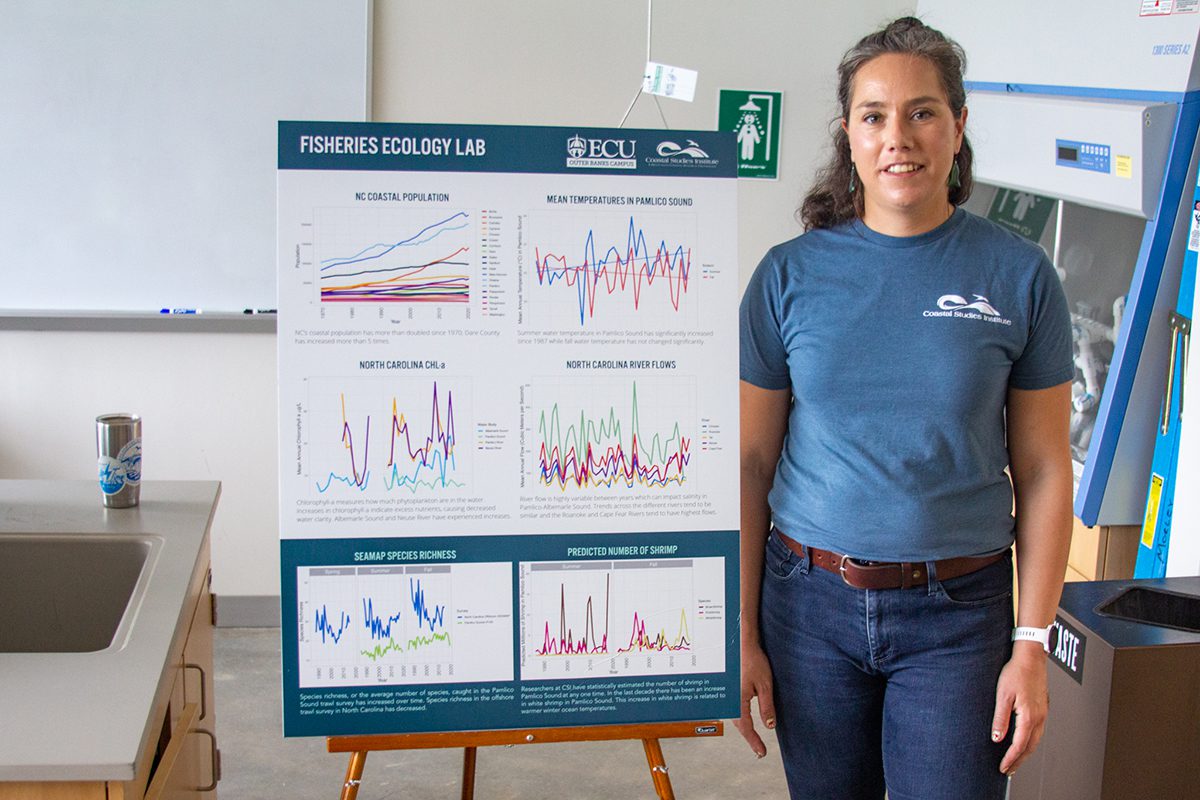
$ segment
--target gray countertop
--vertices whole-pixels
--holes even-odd
[[[130,509],[103,509],[95,481],[0,480],[0,536],[57,534],[146,537],[156,542],[142,574],[144,592],[130,604],[131,623],[110,649],[87,653],[0,653],[0,781],[132,780],[139,751],[158,731],[150,717],[159,684],[167,670],[172,640],[179,625],[189,623],[184,614],[189,583],[197,571],[221,488],[218,482],[148,481],[142,485],[140,506]]]

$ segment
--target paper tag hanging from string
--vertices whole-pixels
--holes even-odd
[[[645,68],[643,90],[648,93],[688,102],[693,102],[698,76],[698,71],[648,61]]]

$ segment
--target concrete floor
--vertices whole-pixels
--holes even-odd
[[[216,630],[215,683],[218,740],[222,755],[223,775],[217,791],[222,800],[337,799],[349,756],[326,753],[324,738],[282,739],[279,629],[220,628]],[[656,797],[640,741],[483,748],[478,751],[476,797],[482,800],[559,800],[606,800]],[[730,724],[723,738],[661,741],[676,796],[681,800],[731,798],[786,798],[787,794],[777,747],[771,746],[767,758],[757,760]],[[463,751],[379,751],[368,756],[359,800],[459,798]]]

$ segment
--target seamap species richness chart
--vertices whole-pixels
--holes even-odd
[[[287,736],[444,731],[729,718],[738,715],[738,472],[736,158],[733,134],[611,129],[281,122],[278,131],[278,338],[284,729]]]

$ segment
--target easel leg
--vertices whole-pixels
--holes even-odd
[[[658,739],[642,739],[652,778],[657,794],[661,800],[675,800],[663,754]]]
[[[367,751],[358,751],[351,754],[342,791],[340,795],[340,800],[356,800],[367,756]]]
[[[477,751],[477,747],[465,747],[464,752],[462,786],[462,800],[473,800],[474,796],[475,774]]]

